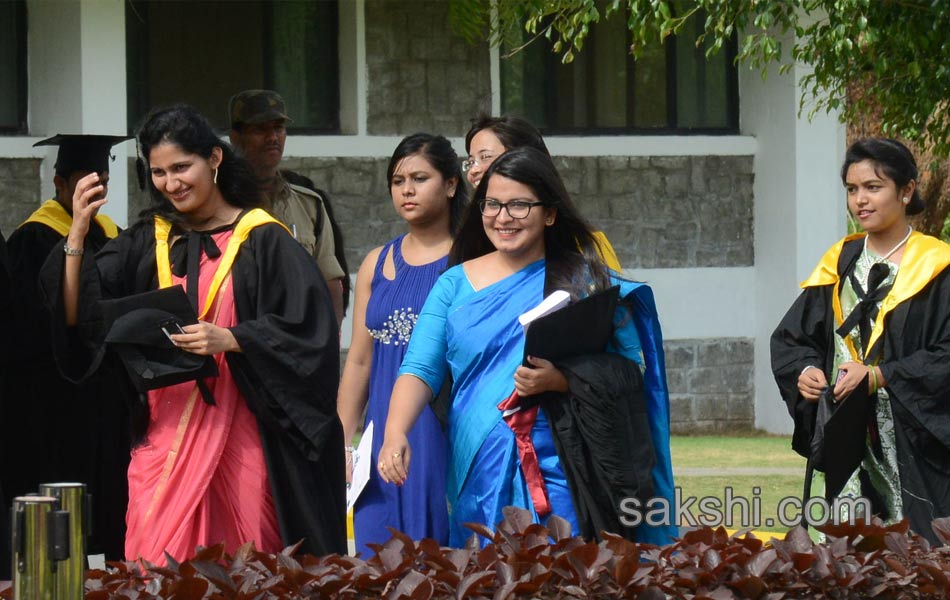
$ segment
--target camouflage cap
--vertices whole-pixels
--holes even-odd
[[[256,124],[278,119],[292,120],[286,113],[286,108],[283,98],[276,92],[270,90],[254,89],[240,92],[231,97],[229,104],[229,112],[231,127],[243,124]]]

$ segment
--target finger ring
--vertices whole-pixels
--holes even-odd
[[[392,454],[393,459],[394,458],[398,458],[402,455],[398,452],[396,452]]]

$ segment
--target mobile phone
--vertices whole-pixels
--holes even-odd
[[[168,319],[158,324],[170,342],[174,343],[171,337],[174,334],[183,334],[185,333],[180,324],[176,319]]]

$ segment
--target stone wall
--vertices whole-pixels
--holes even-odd
[[[753,264],[753,237],[752,156],[730,157],[700,156],[694,157],[557,157],[556,161],[572,196],[595,227],[605,231],[625,268],[749,266]],[[385,179],[386,158],[297,158],[285,161],[286,167],[308,176],[330,195],[336,215],[345,235],[347,258],[354,272],[365,253],[405,230],[391,206]]]
[[[410,2],[389,0],[367,0],[365,7],[368,81],[367,100],[367,127],[369,135],[406,135],[420,130],[450,136],[462,136],[470,125],[470,119],[481,111],[491,111],[489,56],[486,44],[471,45],[453,34],[448,23],[448,3],[443,0],[414,0]]]
[[[605,156],[601,157],[556,157],[556,163],[573,198],[590,221],[608,236],[624,268],[662,268],[751,266],[753,262],[753,156],[690,156],[627,157]]]
[[[2,158],[0,162],[0,198],[2,198],[2,210],[0,210],[0,228],[6,238],[34,211],[38,208],[44,199],[40,197],[41,190],[39,174],[41,159],[33,158],[18,159]]]
[[[754,340],[750,338],[723,338],[719,339],[682,339],[665,341],[666,364],[671,406],[671,429],[675,433],[709,432],[752,428],[754,424]]]

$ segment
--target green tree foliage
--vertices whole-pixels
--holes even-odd
[[[876,114],[883,134],[905,138],[931,148],[937,158],[950,155],[950,0],[494,0],[451,0],[450,17],[454,30],[472,41],[483,39],[516,52],[512,42],[523,27],[535,40],[544,38],[567,64],[581,51],[590,28],[605,18],[625,18],[630,32],[630,51],[636,56],[645,48],[679,32],[687,19],[697,13],[704,21],[704,30],[696,44],[708,43],[708,54],[716,53],[737,33],[738,45],[737,61],[765,73],[770,65],[778,63],[780,72],[787,72],[797,64],[812,67],[802,81],[803,91],[800,106],[809,116],[819,111],[839,110],[843,121],[852,122],[863,115]]]

